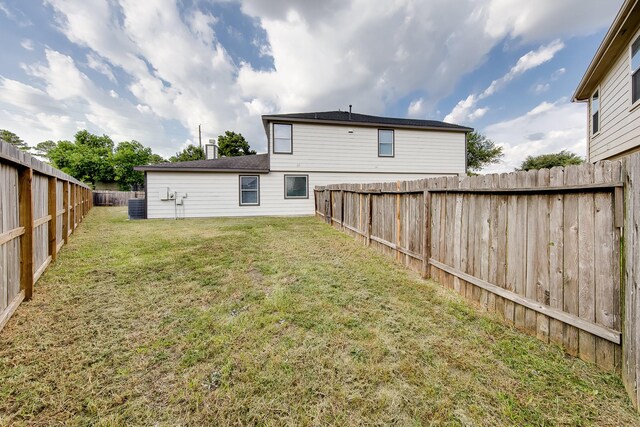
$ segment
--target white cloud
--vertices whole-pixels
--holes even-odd
[[[484,116],[489,109],[490,108],[487,107],[483,108],[478,108],[473,111],[469,116],[470,121],[473,121],[480,118]]]
[[[505,40],[550,40],[574,34],[583,34],[608,24],[617,6],[597,0],[575,0],[530,2],[526,0],[485,0],[463,1],[450,8],[450,0],[375,2],[361,0],[293,1],[287,0],[244,0],[241,4],[242,11],[256,20],[266,33],[268,44],[254,39],[262,54],[273,57],[274,70],[254,69],[249,63],[235,63],[217,38],[214,29],[216,17],[198,10],[181,11],[176,0],[145,2],[130,0],[44,0],[55,9],[55,23],[71,42],[90,50],[86,64],[118,85],[118,100],[101,91],[83,74],[72,74],[72,79],[92,88],[91,102],[126,110],[105,113],[105,119],[99,118],[97,106],[85,116],[73,112],[71,121],[88,120],[95,126],[116,127],[118,122],[108,117],[132,114],[147,119],[136,126],[137,135],[148,133],[147,137],[138,139],[157,148],[181,143],[157,136],[158,124],[165,120],[179,122],[196,137],[197,124],[203,124],[206,137],[231,129],[243,132],[255,148],[265,150],[265,138],[258,115],[265,113],[334,109],[354,104],[354,111],[374,114],[418,91],[425,94],[410,107],[409,115],[426,116],[440,99],[450,94],[462,77],[477,68],[495,46]],[[560,44],[550,44],[547,51],[533,52],[491,87],[492,91],[534,66]],[[463,116],[472,120],[483,116],[488,108],[476,106],[480,93],[466,99],[471,103]],[[47,96],[63,98],[59,83],[37,72],[33,75],[47,86]],[[89,101],[73,87],[66,87],[74,97],[63,99],[69,104]],[[125,127],[116,131],[122,135],[129,134]]]
[[[477,112],[484,109],[476,109],[476,104],[480,101],[493,95],[514,79],[529,70],[539,66],[551,60],[557,52],[564,48],[564,44],[559,40],[555,40],[546,45],[540,46],[537,50],[533,50],[520,57],[516,64],[502,77],[493,81],[484,91],[478,94],[471,94],[465,99],[460,101],[445,118],[444,121],[452,123],[464,123],[471,122],[478,118],[483,116],[487,109],[480,114]]]
[[[586,155],[586,113],[584,105],[572,104],[566,99],[562,99],[553,103],[543,102],[522,116],[506,121],[493,124],[484,129],[483,133],[497,144],[503,147],[505,155],[504,161],[498,165],[493,165],[485,169],[482,173],[489,173],[511,171],[518,167],[527,156],[556,152],[566,149],[574,152],[583,157]],[[562,116],[562,120],[557,119]]]
[[[420,117],[424,115],[425,111],[424,104],[423,105],[424,101],[423,97],[418,99],[411,102],[408,108],[407,115],[410,117]]]
[[[71,57],[50,49],[45,49],[46,62],[33,65],[25,68],[29,74],[43,83],[44,89],[0,77],[0,128],[8,128],[19,134],[30,146],[47,139],[69,139],[78,129],[85,128],[98,133],[105,132],[118,141],[133,139],[144,141],[151,139],[165,140],[164,128],[156,117],[142,114],[129,101],[119,98],[114,98],[112,94],[99,88],[84,74],[79,70]],[[155,146],[164,154],[171,151],[166,145]]]
[[[205,14],[199,10],[193,10],[188,19],[188,22],[192,32],[203,42],[207,44],[211,44],[215,38],[215,34],[212,27],[218,20],[217,18],[209,14]]]
[[[27,27],[33,25],[26,15],[13,5],[10,7],[4,2],[0,1],[0,11],[9,19],[15,22],[21,27]]]
[[[24,39],[21,41],[21,45],[25,50],[32,51],[34,50],[34,44],[32,40],[28,39]]]
[[[513,38],[520,38],[525,42],[537,41],[564,36],[584,35],[593,33],[604,26],[609,25],[622,3],[621,0],[611,1],[589,0],[539,0],[535,1],[517,0],[491,0],[482,8],[485,15],[485,32],[494,35],[508,34]]]
[[[551,81],[555,81],[559,79],[560,77],[566,73],[566,69],[563,67],[564,68],[560,68],[552,73],[551,77]]]
[[[536,84],[533,88],[534,93],[539,94],[541,94],[548,91],[550,88],[550,84],[548,83],[539,83],[541,84]]]
[[[93,53],[89,53],[86,58],[87,60],[87,65],[91,68],[101,73],[107,77],[112,83],[117,83],[114,73],[109,65],[99,58],[99,56]]]

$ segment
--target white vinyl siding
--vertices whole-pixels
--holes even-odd
[[[270,167],[272,171],[288,171],[304,173],[321,171],[330,172],[421,173],[444,174],[465,174],[465,132],[404,129],[394,129],[394,157],[378,157],[378,128],[338,125],[327,125],[303,123],[294,123],[292,128],[293,154],[274,154],[273,125],[270,134],[271,148]]]
[[[300,175],[295,173],[275,172],[260,175],[260,205],[240,206],[238,186],[240,173],[163,172],[147,172],[147,196],[148,218],[174,218],[176,214],[180,217],[260,216],[312,215],[314,211],[314,195],[313,190],[315,186],[343,183],[366,183],[421,179],[435,175],[423,174],[330,173],[308,173],[309,198],[284,199],[284,175]],[[187,194],[182,206],[175,206],[174,202],[160,200],[160,192],[166,192],[167,187],[182,194]]]
[[[599,87],[599,134],[595,137],[591,136],[589,131],[589,160],[593,162],[613,158],[627,152],[640,148],[640,103],[634,106],[632,102],[631,61],[630,47],[620,54],[615,62],[612,62],[610,70],[601,81]],[[594,128],[590,110],[588,123],[589,129]]]
[[[640,34],[632,44],[631,49],[631,68],[632,90],[632,102],[635,103],[640,101]]]

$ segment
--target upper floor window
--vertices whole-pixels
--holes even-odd
[[[638,36],[632,45],[631,50],[631,68],[632,90],[632,104],[640,100],[640,36]]]
[[[394,130],[380,129],[378,131],[378,157],[394,157]]]
[[[254,175],[252,176],[240,176],[240,206],[249,205],[259,205],[259,175]]]
[[[288,154],[292,153],[292,124],[277,124],[277,123],[273,125],[274,140],[273,147],[273,153]]]
[[[592,95],[591,100],[591,108],[592,130],[592,134],[594,135],[598,133],[599,129],[599,92],[598,90]]]

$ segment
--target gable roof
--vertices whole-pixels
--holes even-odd
[[[595,90],[597,86],[613,64],[614,59],[627,48],[635,29],[640,25],[640,2],[637,0],[625,0],[587,69],[578,86],[573,96],[573,101],[581,101],[588,100]]]
[[[388,126],[404,128],[410,128],[451,131],[466,132],[472,132],[472,128],[462,126],[434,120],[425,120],[385,117],[368,115],[355,113],[351,113],[347,111],[326,111],[324,112],[296,113],[288,114],[263,115],[262,118],[266,128],[266,123],[272,121],[284,120],[294,122],[302,122],[332,124],[338,124],[368,126]]]
[[[269,154],[256,154],[254,155],[249,155],[233,157],[225,157],[217,159],[162,163],[153,165],[140,166],[134,167],[134,170],[141,171],[182,171],[205,172],[242,172],[265,173],[269,172]]]

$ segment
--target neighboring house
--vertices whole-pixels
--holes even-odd
[[[312,113],[267,115],[262,117],[268,143],[268,153],[262,154],[187,162],[169,163],[137,167],[146,175],[147,207],[147,218],[280,215],[309,215],[314,213],[313,188],[318,185],[342,183],[363,183],[418,179],[437,175],[464,175],[466,171],[466,133],[473,130],[466,127],[435,121],[379,117],[338,111]]]
[[[588,102],[588,160],[592,162],[620,157],[640,150],[640,3],[636,0],[626,0],[624,3],[591,62],[573,97],[574,101]]]

